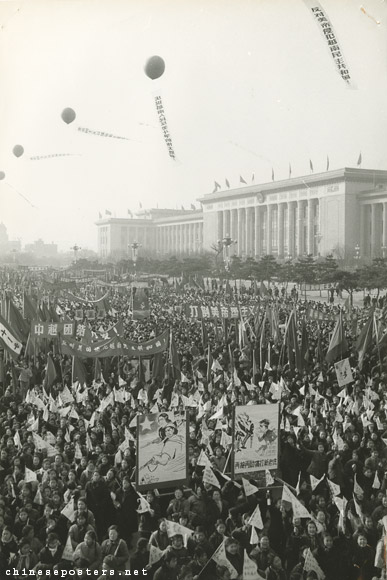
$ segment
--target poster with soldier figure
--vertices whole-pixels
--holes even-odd
[[[137,416],[137,456],[136,483],[139,490],[168,487],[187,483],[188,469],[187,457],[188,425],[186,413],[179,413],[171,411]]]
[[[252,405],[236,406],[234,410],[233,449],[233,473],[234,477],[261,471],[277,469],[278,463],[279,425],[279,404],[271,404],[269,405]]]

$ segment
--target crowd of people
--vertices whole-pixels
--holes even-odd
[[[255,291],[214,283],[202,288],[172,284],[153,284],[149,291],[150,317],[133,321],[129,293],[110,292],[108,310],[92,319],[77,321],[97,341],[118,324],[124,337],[141,343],[169,330],[178,349],[180,369],[177,377],[167,348],[160,365],[123,356],[102,359],[97,373],[95,360],[85,359],[86,382],[73,384],[73,358],[62,354],[59,341],[41,340],[14,360],[4,349],[1,376],[3,394],[0,401],[0,577],[22,578],[31,572],[41,576],[115,578],[126,574],[158,580],[243,580],[247,560],[257,568],[251,578],[271,580],[369,580],[386,577],[387,491],[387,358],[383,348],[384,311],[368,307],[343,309],[341,305],[304,300],[302,294],[275,287],[263,296]],[[144,490],[141,495],[136,488],[137,415],[172,412],[186,414],[189,425],[187,480],[183,486]],[[274,482],[269,484],[246,477],[259,488],[253,495],[232,478],[230,456],[233,449],[233,410],[236,405],[258,405],[279,404],[280,416],[278,469],[272,472]],[[45,295],[43,278],[30,276],[29,287],[30,300],[49,301],[59,319],[72,320],[87,299],[96,300],[95,287],[85,282],[74,291],[83,301],[56,292]],[[333,364],[325,361],[333,328],[341,311],[348,348],[341,358],[348,358],[354,381],[340,388]],[[186,317],[185,304],[250,306],[240,331],[240,320],[202,320]],[[305,337],[301,368],[297,369],[284,337],[289,313],[295,312],[300,344]],[[18,274],[2,271],[1,279],[4,301],[11,299],[23,312],[23,295]],[[355,340],[371,314],[374,318],[379,341],[373,340],[360,362]],[[220,485],[203,484],[204,455],[209,462]],[[307,511],[299,518],[292,502],[283,498],[284,486]],[[46,384],[47,356],[52,357],[56,373],[55,382]],[[262,519],[261,529],[251,525],[250,519],[258,505]],[[276,312],[277,326],[268,324],[269,313]],[[211,419],[222,404],[221,418]],[[127,395],[111,399],[118,390]],[[209,367],[209,355],[216,364]]]

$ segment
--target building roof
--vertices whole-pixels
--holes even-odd
[[[336,170],[328,171],[282,180],[269,182],[260,184],[260,183],[210,193],[198,199],[203,204],[230,198],[237,196],[241,197],[267,191],[274,192],[283,190],[296,189],[303,186],[313,186],[334,181],[361,181],[368,182],[372,180],[378,180],[387,183],[387,170],[374,170],[355,168],[343,168]]]

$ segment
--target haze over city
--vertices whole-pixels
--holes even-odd
[[[0,109],[3,121],[0,137],[0,169],[6,176],[0,183],[0,219],[7,227],[10,238],[30,243],[40,238],[57,243],[60,250],[67,250],[76,243],[97,250],[97,215],[108,210],[116,217],[128,217],[127,211],[153,207],[186,208],[214,188],[215,179],[224,189],[227,178],[231,188],[240,187],[240,175],[250,184],[269,182],[288,178],[290,163],[293,177],[310,174],[310,160],[315,173],[326,171],[327,155],[331,169],[356,166],[361,151],[363,169],[386,169],[386,34],[387,4],[378,0],[368,0],[365,13],[351,0],[324,0],[323,5],[332,22],[355,87],[350,89],[338,74],[325,41],[304,1],[292,0],[163,2],[155,1],[42,1],[0,2]],[[156,92],[161,95],[177,161],[170,159],[153,101]],[[152,82],[144,72],[144,64],[151,55],[159,55],[165,60],[165,74]],[[76,112],[75,122],[66,125],[60,115],[67,106]],[[117,139],[79,132],[79,127],[127,138]],[[18,158],[11,152],[17,143],[24,147],[24,154]]]

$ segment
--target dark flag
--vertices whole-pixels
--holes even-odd
[[[80,358],[73,356],[72,367],[72,384],[74,384],[77,380],[81,386],[86,384],[86,372],[85,367],[83,363]]]
[[[240,177],[240,183],[242,183],[247,184],[247,183],[241,175]]]
[[[171,366],[172,374],[174,380],[181,380],[181,370],[179,356],[176,345],[171,332],[170,337],[170,345],[169,362]]]
[[[341,310],[339,316],[334,329],[326,355],[325,360],[330,363],[334,362],[338,358],[342,358],[347,351],[348,350],[348,346],[344,330]]]
[[[49,395],[51,387],[54,383],[57,376],[57,372],[55,367],[54,362],[50,354],[49,354],[47,358],[46,372],[43,384],[43,386],[47,395]]]

